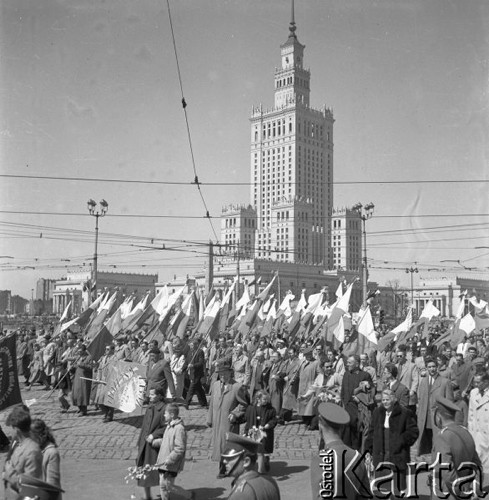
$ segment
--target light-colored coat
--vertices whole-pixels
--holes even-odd
[[[410,392],[414,393],[412,396],[410,393],[409,401],[409,405],[415,405],[417,402],[417,396],[419,385],[420,378],[418,369],[415,364],[411,362],[406,360],[406,362],[402,364],[397,364],[398,372],[397,380],[402,384],[407,387]]]
[[[207,425],[212,427],[212,443],[213,447],[212,456],[212,461],[220,461],[221,454],[224,450],[226,441],[225,435],[227,431],[239,434],[239,422],[244,416],[246,408],[242,396],[244,396],[243,391],[242,384],[232,381],[222,389],[221,385],[221,381],[217,381],[212,384],[211,396],[207,418]],[[228,417],[232,413],[236,418],[235,423],[231,424]]]
[[[168,423],[162,439],[154,440],[153,444],[157,447],[159,445],[160,447],[157,459],[157,464],[164,464],[164,467],[159,468],[162,470],[178,473],[183,470],[185,459],[186,450],[187,434],[181,418],[178,418]]]
[[[4,474],[4,478],[9,484],[17,486],[19,480],[20,474],[26,474],[42,480],[42,455],[39,445],[32,438],[26,438],[15,447],[10,458],[7,462],[9,467],[6,466]]]
[[[50,443],[42,450],[42,461],[43,481],[44,481],[61,489],[60,459],[60,455],[58,449],[54,444]]]
[[[489,390],[485,391],[484,395],[481,395],[478,388],[474,388],[470,393],[468,416],[468,429],[474,439],[477,452],[481,460],[485,479],[484,484],[489,483],[489,400]]]
[[[304,360],[301,366],[299,378],[299,382],[298,395],[301,396],[305,394],[313,383],[318,373],[318,361],[310,361]],[[306,411],[308,400],[299,400],[298,403],[298,416],[309,416]]]
[[[419,401],[417,414],[418,428],[420,432],[418,444],[418,455],[426,454],[431,452],[432,443],[428,443],[424,440],[425,434],[424,432],[428,417],[431,421],[431,426],[433,433],[437,433],[437,428],[434,423],[433,418],[436,401],[439,396],[446,398],[453,402],[453,393],[450,381],[442,376],[438,375],[432,384],[431,391],[429,391],[429,378],[427,374],[426,376],[421,378],[419,385],[418,395]]]

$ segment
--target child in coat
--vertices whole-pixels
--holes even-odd
[[[260,390],[255,395],[254,404],[247,407],[245,418],[246,422],[244,431],[246,436],[262,443],[262,450],[258,455],[257,461],[259,473],[269,472],[270,467],[270,454],[273,453],[274,443],[274,429],[277,424],[277,418],[276,411],[271,404],[271,400],[270,396],[266,391]]]

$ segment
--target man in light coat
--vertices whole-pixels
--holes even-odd
[[[221,459],[221,455],[224,450],[226,442],[226,432],[233,432],[239,434],[239,424],[245,414],[246,408],[249,403],[249,396],[247,390],[238,382],[234,380],[231,366],[229,362],[224,361],[216,366],[216,374],[220,378],[212,384],[208,415],[207,416],[207,425],[213,429],[212,438],[212,461],[220,461],[218,477],[224,477],[225,473],[225,467]]]
[[[488,432],[489,424],[489,374],[484,373],[475,375],[474,380],[475,387],[470,393],[468,416],[468,430],[472,435],[476,445],[476,449],[481,461],[484,475],[484,481],[483,485],[486,490],[489,486],[489,436]]]
[[[433,417],[437,399],[440,397],[453,401],[453,393],[452,386],[449,380],[439,375],[436,361],[432,358],[426,357],[426,375],[421,378],[419,385],[419,401],[417,418],[418,424],[418,428],[420,432],[418,444],[418,456],[432,452],[433,436],[439,431],[434,422]]]
[[[419,372],[415,364],[407,359],[407,350],[405,346],[398,346],[396,353],[396,364],[398,372],[397,379],[400,383],[407,387],[409,391],[409,402],[407,408],[411,410],[416,415],[416,411],[417,397],[420,377]]]

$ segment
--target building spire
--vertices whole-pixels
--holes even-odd
[[[291,37],[296,38],[295,31],[296,31],[295,14],[294,4],[294,0],[291,0],[291,20],[289,28],[290,33],[289,34],[289,38]]]

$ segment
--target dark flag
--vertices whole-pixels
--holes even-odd
[[[0,339],[0,411],[1,411],[11,406],[21,403],[22,399],[19,386],[17,368],[16,343],[17,338],[16,334]]]

